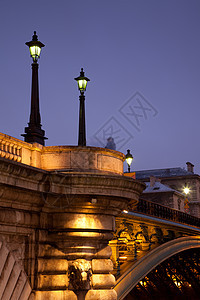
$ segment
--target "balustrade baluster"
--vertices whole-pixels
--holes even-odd
[[[153,202],[142,199],[140,199],[137,206],[136,210],[137,212],[165,219],[174,221],[175,222],[183,223],[195,226],[200,227],[200,219],[183,212],[172,209]]]

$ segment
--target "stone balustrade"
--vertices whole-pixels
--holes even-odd
[[[125,155],[120,152],[108,149],[96,147],[61,146],[48,146],[46,147],[36,143],[32,144],[27,143],[7,135],[0,133],[0,157],[1,157],[45,170],[50,171],[70,172],[76,172],[110,174],[123,175],[123,163],[125,159]]]
[[[36,167],[40,167],[40,160],[39,158],[41,150],[41,146],[37,144],[38,145],[33,145],[7,135],[0,133],[0,157],[8,159],[14,161],[26,164],[27,165]]]
[[[12,160],[19,162],[21,162],[22,158],[22,147],[14,143],[11,143],[4,140],[0,140],[0,156]]]

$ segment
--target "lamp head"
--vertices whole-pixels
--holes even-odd
[[[37,62],[39,57],[40,57],[41,48],[45,46],[44,44],[39,41],[38,40],[38,36],[36,35],[36,31],[34,31],[34,35],[32,37],[32,41],[26,42],[26,44],[29,48],[32,59],[33,57],[33,62]]]
[[[133,159],[132,153],[131,155],[129,148],[127,151],[126,157],[125,155],[126,159],[126,161],[129,167],[131,166]]]
[[[84,72],[82,67],[81,69],[80,76],[76,78],[74,78],[78,83],[78,87],[80,91],[81,94],[84,94],[84,90],[85,91],[87,86],[87,82],[91,80],[90,79],[84,76]]]

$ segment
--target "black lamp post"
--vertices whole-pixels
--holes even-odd
[[[81,69],[80,76],[76,78],[74,78],[78,83],[78,87],[80,91],[80,95],[79,98],[80,102],[79,119],[79,125],[78,142],[78,146],[86,146],[86,138],[85,119],[85,97],[84,92],[86,91],[87,83],[87,82],[91,80],[84,76],[84,72],[82,67]]]
[[[132,153],[131,155],[129,148],[127,151],[126,157],[125,155],[126,159],[126,160],[128,167],[128,172],[130,172],[130,167],[132,163],[133,159]]]
[[[45,46],[44,44],[39,41],[35,31],[34,30],[34,34],[32,37],[32,41],[26,43],[26,44],[29,48],[31,56],[33,60],[32,67],[32,81],[31,102],[31,106],[30,119],[28,125],[28,127],[25,127],[25,134],[22,134],[24,137],[25,142],[32,143],[38,143],[42,145],[44,145],[44,140],[48,138],[45,137],[45,131],[41,129],[41,121],[39,105],[39,94],[38,73],[38,65],[37,61],[40,56],[41,48]]]

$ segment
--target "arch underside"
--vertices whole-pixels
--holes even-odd
[[[188,237],[184,237],[173,240],[162,245],[153,250],[146,255],[134,264],[118,279],[115,287],[114,288],[118,296],[118,300],[127,299],[127,300],[134,299],[134,300],[139,299],[164,299],[188,299],[189,296],[192,299],[198,299],[200,292],[200,236],[192,236]]]

